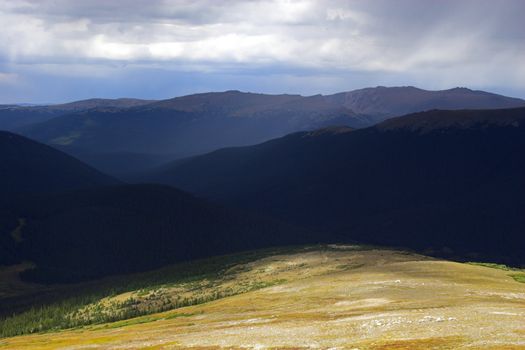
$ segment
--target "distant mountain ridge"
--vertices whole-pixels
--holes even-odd
[[[152,103],[156,102],[156,100],[148,100],[132,98],[119,98],[115,99],[95,98],[90,99],[81,100],[68,103],[51,105],[47,106],[48,108],[56,110],[65,111],[78,111],[87,110],[95,108],[128,108],[146,105]]]
[[[70,113],[88,110],[95,108],[128,108],[142,105],[154,102],[153,100],[145,100],[129,98],[110,99],[94,98],[90,99],[77,101],[61,104],[40,105],[20,104],[0,105],[0,130],[13,131],[21,127],[46,121],[58,116]]]
[[[434,109],[448,110],[465,109],[480,109],[511,108],[524,106],[524,99],[512,98],[483,91],[459,87],[446,90],[429,91],[411,86],[403,87],[387,87],[379,86],[374,88],[367,88],[335,94],[328,97],[359,114],[372,115],[384,120],[396,116],[401,116],[406,114]]]
[[[367,127],[389,118],[404,114],[434,109],[458,109],[511,108],[525,105],[525,101],[494,94],[462,88],[438,91],[429,91],[411,87],[376,87],[329,95],[304,96],[283,94],[275,95],[248,93],[234,90],[223,92],[202,93],[159,101],[145,101],[125,102],[125,108],[118,104],[118,100],[103,101],[99,100],[77,102],[70,112],[48,120],[16,129],[20,133],[65,151],[110,174],[117,174],[125,169],[143,171],[145,166],[154,166],[168,155],[174,159],[208,152],[219,148],[255,144],[294,132],[317,129],[329,126],[342,125],[354,128]],[[153,155],[151,161],[144,160],[147,154]],[[94,108],[74,110],[85,106],[93,106]],[[123,159],[119,154],[127,154]]]

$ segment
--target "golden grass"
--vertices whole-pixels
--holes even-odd
[[[451,337],[442,337],[415,339],[406,339],[382,342],[381,344],[376,344],[365,346],[368,350],[430,350],[434,349],[447,350],[454,350],[459,348],[466,341],[461,337],[457,337],[453,336]]]
[[[325,249],[271,256],[231,269],[228,279],[223,280],[220,287],[225,288],[255,280],[262,281],[287,280],[280,284],[202,304],[115,323],[53,333],[17,337],[0,340],[0,350],[101,349],[334,349],[524,349],[525,293],[523,285],[508,277],[508,271],[479,266],[437,260],[418,255],[389,250]]]

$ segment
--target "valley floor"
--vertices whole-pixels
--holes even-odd
[[[191,306],[117,322],[86,326],[75,329],[0,339],[0,349],[184,349],[188,348],[201,349],[409,349],[525,349],[525,285],[516,280],[509,271],[482,266],[444,261],[402,251],[339,245],[297,249],[293,251],[278,253],[232,267],[234,277],[220,282],[231,287],[256,280],[261,283],[261,289],[248,288],[246,292]],[[137,294],[127,293],[112,298],[125,299]],[[155,293],[170,293],[169,287]]]

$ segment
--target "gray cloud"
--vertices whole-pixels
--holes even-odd
[[[286,87],[305,92],[304,83],[325,92],[338,88],[354,88],[356,84],[371,85],[387,82],[403,85],[413,84],[428,88],[444,88],[457,85],[504,90],[520,95],[525,89],[525,28],[522,24],[525,2],[521,0],[455,0],[425,1],[415,0],[293,1],[229,1],[195,0],[191,1],[149,0],[104,1],[32,0],[0,0],[0,92],[17,84],[46,81],[41,76],[62,80],[77,79],[79,86],[83,79],[101,78],[109,81],[149,70],[162,70],[174,76],[190,74],[231,77],[228,84],[237,84],[248,76],[254,87],[267,86],[266,80],[277,81],[279,76],[287,82]]]

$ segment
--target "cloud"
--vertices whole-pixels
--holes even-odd
[[[508,85],[515,90],[524,89],[525,31],[521,18],[525,10],[525,2],[518,0],[445,0],[437,1],[399,0],[307,1],[145,0],[81,1],[59,0],[1,0],[0,5],[0,22],[4,25],[0,34],[0,65],[13,72],[38,70],[42,73],[73,76],[106,75],[107,79],[117,76],[122,68],[163,69],[172,72],[218,73],[269,72],[289,68],[288,77],[296,70],[308,75],[329,81],[358,72],[364,72],[375,78],[397,74],[399,83],[405,75],[407,82],[423,82],[423,86],[472,85],[476,87]]]
[[[17,82],[18,75],[15,73],[8,73],[0,72],[0,84],[12,84]]]

